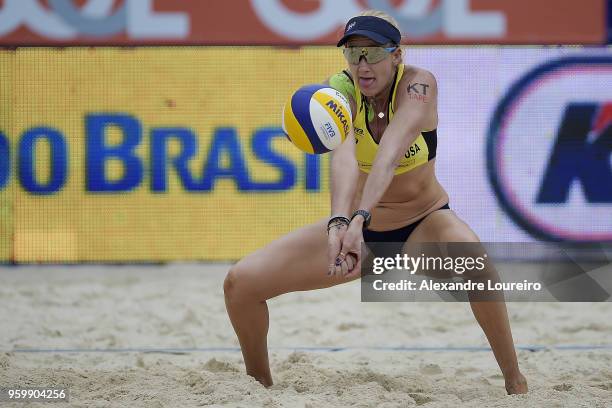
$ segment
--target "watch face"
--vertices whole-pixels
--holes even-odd
[[[369,225],[371,217],[371,215],[368,211],[364,210],[358,210],[354,213],[353,217],[357,215],[361,215],[364,219],[364,227],[366,227]]]

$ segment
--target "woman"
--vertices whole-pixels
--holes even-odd
[[[353,280],[359,276],[361,242],[376,242],[478,242],[478,236],[448,208],[448,196],[435,177],[434,168],[437,139],[437,85],[434,76],[425,70],[402,64],[401,36],[397,23],[385,13],[369,10],[349,20],[339,46],[343,46],[349,69],[332,77],[328,83],[348,97],[353,115],[353,129],[344,143],[334,151],[332,159],[331,198],[332,217],[302,228],[275,241],[241,260],[231,268],[224,282],[226,307],[241,346],[247,372],[265,386],[272,385],[267,349],[268,313],[266,300],[288,292],[323,288]],[[477,320],[485,333],[504,376],[508,394],[527,392],[527,382],[519,370],[504,302],[472,302],[471,306]]]

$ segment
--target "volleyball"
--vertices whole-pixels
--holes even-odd
[[[282,126],[285,134],[294,145],[304,152],[312,154],[321,154],[334,150],[344,141],[351,125],[351,112],[349,102],[342,93],[325,85],[316,84],[304,86],[295,91],[284,106]]]

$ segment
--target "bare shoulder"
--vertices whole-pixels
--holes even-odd
[[[404,64],[404,72],[402,80],[406,80],[407,79],[411,80],[418,79],[422,79],[436,82],[436,79],[433,73],[423,68],[412,65]]]
[[[399,111],[402,106],[408,115],[415,115],[420,118],[422,129],[430,130],[436,128],[438,123],[437,104],[438,93],[436,77],[430,71],[411,65],[404,65],[404,73],[398,85],[396,108]]]
[[[415,66],[406,64],[404,68],[404,73],[400,81],[400,86],[407,91],[407,93],[411,94],[427,96],[435,98],[437,94],[437,81],[433,73],[425,69]]]
[[[355,88],[353,80],[349,72],[345,70],[332,75],[329,79],[324,82],[324,85],[327,85],[335,89],[341,93],[346,97],[349,102],[352,114],[353,120],[355,119],[356,111]]]

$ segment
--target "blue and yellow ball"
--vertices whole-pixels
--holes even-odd
[[[344,95],[338,91],[325,85],[316,84],[303,86],[293,93],[283,109],[283,130],[290,141],[302,151],[312,154],[321,154],[334,150],[345,140],[351,125],[351,112],[349,103]]]

